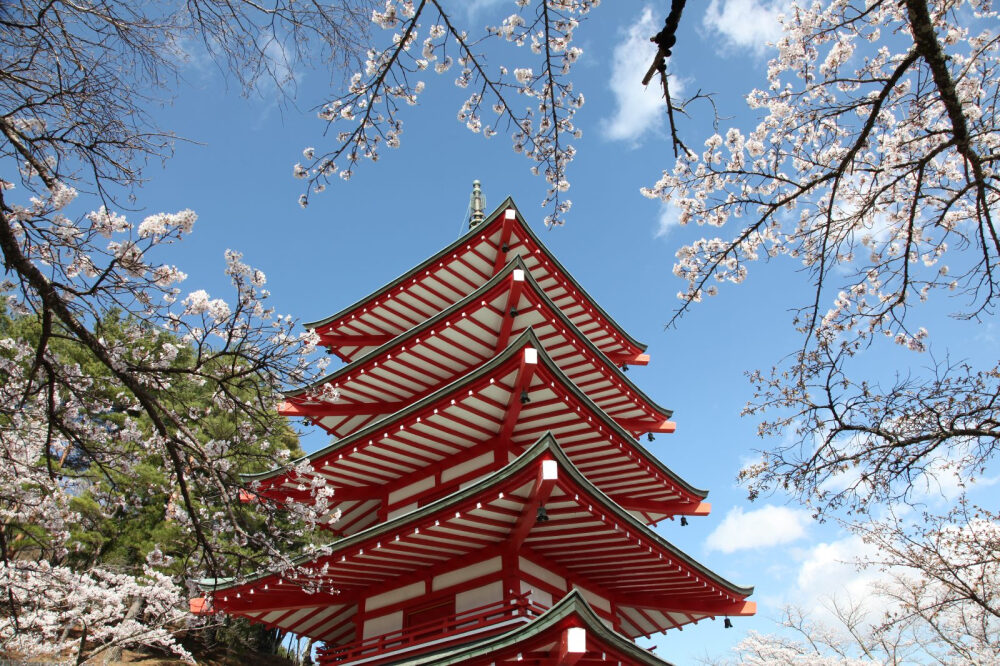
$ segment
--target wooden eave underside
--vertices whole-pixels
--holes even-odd
[[[212,608],[243,616],[304,636],[333,643],[348,641],[353,634],[351,609],[363,598],[429,578],[452,567],[467,565],[511,552],[613,601],[622,632],[633,639],[718,615],[739,613],[752,589],[736,586],[708,570],[624,511],[577,470],[553,437],[546,435],[510,464],[466,488],[422,508],[329,544],[330,554],[297,563],[306,570],[302,575],[317,592],[307,595],[292,581],[265,574],[239,586],[223,581],[202,581],[201,586],[213,592]],[[534,523],[543,460],[555,460],[560,470],[544,501],[549,521]],[[343,622],[327,627],[331,613],[337,613]]]
[[[327,345],[345,361],[352,362],[452,305],[485,283],[515,256],[519,256],[545,293],[592,342],[615,363],[627,363],[645,350],[645,346],[632,338],[587,294],[531,231],[511,200],[507,199],[484,223],[472,229],[446,248],[364,299],[334,315],[305,325],[320,334],[322,343]],[[505,212],[514,211],[513,218],[507,218]]]
[[[578,591],[573,590],[545,613],[529,623],[502,634],[474,641],[455,647],[409,658],[405,662],[410,666],[448,666],[455,664],[474,666],[558,666],[567,662],[560,661],[563,633],[571,627],[583,627],[587,633],[587,651],[581,655],[574,655],[576,666],[615,666],[620,663],[650,666],[673,666],[606,626]]]
[[[626,508],[638,512],[647,523],[654,523],[672,515],[689,513],[708,493],[691,486],[662,464],[573,385],[546,354],[530,328],[513,341],[506,350],[472,373],[401,411],[307,457],[320,482],[282,472],[245,477],[262,496],[289,501],[311,501],[312,492],[323,485],[334,488],[333,499],[342,519],[332,527],[343,534],[365,528],[377,519],[374,509],[383,494],[405,486],[426,476],[490,454],[506,456],[508,451],[517,454],[547,432],[553,434],[578,468],[596,485]],[[466,478],[449,478],[461,482],[484,475],[489,468],[470,469]],[[526,367],[524,359],[527,349],[538,349],[536,365]],[[507,463],[507,459],[494,458],[492,470]],[[529,401],[522,404],[522,393]]]
[[[288,392],[288,400],[280,411],[287,416],[306,416],[340,439],[401,409],[475,369],[502,351],[510,340],[531,327],[551,359],[581,391],[585,392],[603,411],[634,435],[654,430],[672,415],[670,411],[654,403],[596,348],[551,301],[516,256],[499,274],[461,301],[354,362],[306,388]]]

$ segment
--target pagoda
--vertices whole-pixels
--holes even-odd
[[[665,664],[633,640],[710,618],[753,614],[752,589],[732,584],[686,555],[650,528],[660,521],[709,514],[706,494],[679,477],[640,444],[640,436],[675,431],[670,412],[643,393],[625,374],[629,366],[649,363],[644,346],[629,335],[584,290],[546,248],[508,198],[489,216],[474,208],[470,229],[449,246],[342,312],[307,325],[345,365],[311,385],[288,392],[279,413],[307,419],[333,435],[333,443],[287,469],[246,477],[246,501],[315,504],[328,515],[333,541],[315,555],[297,560],[303,575],[262,573],[245,579],[201,581],[207,596],[191,601],[194,613],[226,612],[322,642],[320,663],[383,664]]]

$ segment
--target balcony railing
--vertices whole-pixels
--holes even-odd
[[[318,658],[320,664],[331,664],[345,662],[354,663],[362,659],[365,663],[377,663],[383,656],[396,658],[401,651],[413,652],[420,646],[438,648],[454,639],[472,634],[488,634],[492,630],[502,630],[501,623],[510,624],[527,621],[545,612],[547,608],[530,600],[527,595],[516,595],[507,599],[458,613],[448,617],[416,625],[382,635],[356,641],[346,645],[319,649]]]

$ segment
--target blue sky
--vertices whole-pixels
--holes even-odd
[[[670,210],[639,195],[673,160],[657,89],[643,90],[638,83],[653,54],[647,38],[661,28],[667,3],[605,2],[575,34],[584,54],[574,71],[576,86],[588,99],[576,119],[584,134],[569,173],[573,206],[564,228],[542,229],[544,183],[530,173],[504,133],[487,141],[454,119],[464,95],[450,83],[455,74],[427,75],[427,90],[406,118],[401,149],[384,152],[379,163],[362,165],[349,183],[337,182],[304,210],[296,204],[303,184],[291,176],[305,146],[325,147],[324,128],[312,109],[330,93],[327,73],[296,71],[298,96],[293,104],[280,104],[268,93],[246,98],[194,54],[173,104],[154,112],[161,123],[189,141],[178,141],[173,159],[147,167],[149,182],[136,199],[144,213],[192,208],[200,215],[193,234],[171,251],[170,261],[189,274],[184,290],[206,289],[215,297],[227,297],[223,253],[229,247],[243,252],[247,262],[265,271],[275,308],[306,322],[325,317],[382,285],[453,240],[462,230],[472,179],[481,179],[490,210],[510,194],[553,252],[608,312],[648,346],[653,362],[630,375],[654,400],[675,410],[676,434],[659,436],[649,448],[693,485],[711,490],[712,514],[682,529],[676,522],[660,526],[663,536],[735,583],[757,586],[758,617],[736,619],[733,631],[713,621],[654,638],[659,654],[682,665],[701,655],[722,653],[752,628],[768,632],[785,602],[812,608],[846,589],[863,596],[866,576],[841,563],[859,552],[861,544],[832,524],[816,525],[805,510],[777,495],[750,503],[734,481],[739,468],[767,444],[756,437],[756,421],[739,417],[751,391],[743,372],[776,363],[797,344],[788,310],[808,285],[792,265],[780,262],[752,267],[747,284],[726,288],[683,319],[677,329],[664,330],[682,285],[670,272],[677,247],[704,234],[706,229],[678,227]],[[751,124],[742,97],[755,85],[762,85],[768,52],[763,42],[776,36],[775,4],[766,0],[716,0],[689,3],[671,65],[675,90],[713,92],[726,126]],[[712,130],[710,106],[703,104],[680,121],[684,140],[696,150]],[[507,13],[510,2],[482,1],[461,5],[473,25]],[[995,322],[979,327],[976,339],[955,340],[970,357],[995,348]],[[876,368],[886,376],[924,357],[898,354]],[[932,344],[946,345],[951,328],[932,330]],[[326,443],[320,436],[307,439],[307,451]],[[932,506],[945,500],[933,492],[925,500]]]

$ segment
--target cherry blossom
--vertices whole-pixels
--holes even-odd
[[[862,512],[870,501],[905,499],[934,460],[951,456],[969,477],[992,458],[998,434],[995,403],[1000,392],[996,367],[979,368],[938,359],[926,374],[915,373],[886,387],[866,375],[863,354],[885,340],[919,354],[933,344],[934,326],[922,304],[932,298],[947,299],[957,318],[975,322],[994,313],[1000,289],[1000,244],[994,219],[1000,198],[997,180],[1000,18],[989,2],[872,1],[861,7],[852,2],[793,3],[781,19],[783,31],[767,69],[768,87],[749,92],[746,103],[761,117],[755,127],[733,127],[707,138],[700,152],[688,151],[642,193],[677,208],[680,224],[713,227],[706,236],[678,249],[673,273],[686,283],[674,321],[692,306],[727,285],[745,282],[755,261],[785,259],[811,280],[812,297],[797,305],[793,322],[803,343],[771,371],[750,376],[758,391],[746,413],[765,416],[761,435],[794,435],[743,472],[753,495],[778,486],[813,501],[818,510],[845,505]],[[852,468],[862,469],[856,483],[834,492],[826,482]]]
[[[296,164],[295,177],[308,178],[309,188],[299,201],[305,207],[311,194],[320,192],[336,173],[347,181],[360,161],[378,161],[381,147],[399,147],[403,130],[401,106],[416,104],[426,84],[419,76],[430,68],[441,75],[459,66],[454,85],[470,91],[456,116],[469,130],[488,138],[509,130],[513,148],[532,162],[532,173],[543,175],[549,187],[542,205],[551,209],[545,224],[561,224],[572,203],[564,195],[570,186],[566,171],[576,152],[570,140],[582,136],[572,119],[585,100],[569,79],[572,65],[583,51],[571,42],[581,19],[600,3],[596,0],[546,0],[516,3],[518,10],[495,26],[488,26],[482,36],[475,36],[458,26],[439,0],[412,2],[388,0],[370,14],[373,25],[391,33],[384,46],[369,47],[362,71],[354,73],[347,91],[324,103],[318,114],[336,140],[324,150],[308,149],[308,175]],[[528,49],[537,67],[490,66],[481,47],[490,40],[502,40]],[[527,107],[517,102],[518,98],[529,101]]]

